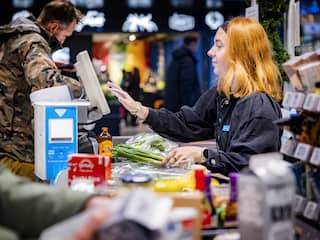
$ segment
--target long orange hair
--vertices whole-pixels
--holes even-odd
[[[226,76],[219,80],[218,87],[218,91],[225,93],[229,99],[231,92],[234,97],[242,98],[256,92],[263,92],[279,101],[281,100],[281,90],[279,82],[281,78],[279,71],[273,60],[271,46],[266,33],[261,24],[252,18],[236,17],[226,24],[227,41],[226,45],[227,53],[226,53],[229,66]]]

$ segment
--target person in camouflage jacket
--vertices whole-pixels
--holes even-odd
[[[34,158],[34,140],[33,117],[33,109],[29,97],[31,92],[39,89],[66,84],[71,88],[74,94],[80,95],[81,89],[79,82],[74,79],[61,75],[51,57],[52,50],[62,45],[66,38],[71,35],[76,25],[80,18],[80,12],[69,1],[60,1],[56,0],[49,3],[45,6],[37,19],[33,17],[25,18],[18,18],[9,24],[4,26],[0,26],[0,163],[2,163],[18,175],[30,177],[34,178],[34,170],[33,166]]]

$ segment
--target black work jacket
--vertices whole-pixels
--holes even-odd
[[[184,106],[178,112],[173,113],[164,108],[157,110],[149,109],[149,114],[146,121],[152,129],[161,135],[175,141],[186,142],[204,140],[215,138],[219,149],[209,149],[208,154],[208,161],[203,164],[213,172],[219,172],[226,175],[231,172],[238,171],[248,165],[249,157],[254,154],[279,151],[280,145],[281,130],[271,122],[282,117],[279,104],[269,96],[264,93],[255,93],[240,99],[231,97],[230,101],[222,94],[217,93],[216,88],[212,88],[204,93],[199,99],[193,107]]]

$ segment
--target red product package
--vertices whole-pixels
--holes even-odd
[[[92,179],[95,186],[100,184],[107,180],[111,179],[111,163],[112,165],[111,157],[92,154],[73,154],[69,156],[68,169],[68,185],[70,185],[73,179],[80,178]]]

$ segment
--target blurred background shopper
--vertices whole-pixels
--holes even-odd
[[[188,33],[184,37],[182,46],[176,49],[172,53],[172,59],[168,67],[166,75],[165,93],[164,102],[164,106],[169,110],[175,112],[179,110],[183,105],[191,106],[197,101],[200,96],[200,85],[196,65],[197,67],[197,59],[195,58],[195,54],[199,46],[199,35],[195,33],[194,34]]]
[[[281,130],[271,122],[281,117],[280,107],[277,101],[281,100],[281,90],[279,84],[280,74],[272,58],[271,46],[265,31],[259,22],[251,18],[237,17],[225,23],[217,30],[214,40],[214,44],[207,54],[211,57],[215,73],[219,79],[217,88],[210,89],[203,94],[193,107],[184,106],[176,113],[172,112],[165,108],[157,110],[142,106],[140,102],[135,101],[125,92],[115,84],[109,84],[109,89],[116,95],[123,106],[146,123],[155,131],[163,136],[176,141],[188,142],[215,138],[219,149],[208,149],[201,147],[181,147],[174,150],[164,160],[163,165],[168,166],[177,165],[179,161],[190,160],[204,165],[213,172],[219,172],[226,175],[231,172],[238,171],[248,165],[249,157],[254,154],[279,151]]]
[[[23,178],[14,175],[0,164],[0,239],[12,240],[25,239],[37,239],[42,231],[46,228],[54,224],[64,220],[82,211],[95,210],[90,213],[88,221],[83,226],[79,225],[78,227],[68,240],[87,240],[92,239],[95,232],[106,220],[111,215],[108,206],[111,201],[104,197],[94,196],[85,193],[72,191],[68,189],[62,189],[54,188],[44,184],[35,183]]]
[[[72,89],[75,95],[80,95],[80,89],[79,84],[76,80],[61,75],[55,64],[51,58],[51,52],[61,46],[67,37],[71,36],[76,25],[80,18],[80,12],[69,1],[55,0],[45,5],[38,18],[31,17],[27,18],[20,17],[9,24],[0,27],[0,103],[1,107],[0,112],[0,163],[4,164],[16,174],[33,178],[34,176],[34,132],[32,123],[33,117],[33,109],[30,101],[29,96],[32,91],[54,86],[68,84]]]

